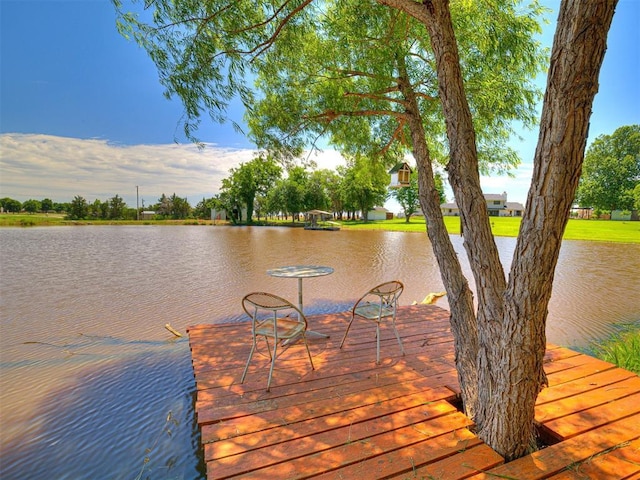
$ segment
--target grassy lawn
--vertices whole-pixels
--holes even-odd
[[[65,219],[65,215],[59,214],[0,214],[0,227],[13,226],[13,227],[46,226],[81,225],[212,225],[212,220],[206,220],[192,219],[184,220],[142,220],[138,221],[134,220],[83,220],[77,221]]]
[[[570,219],[565,232],[564,239],[626,243],[640,243],[640,222],[600,220],[584,220]],[[39,226],[72,225],[183,225],[212,225],[211,220],[155,220],[133,221],[74,221],[66,220],[63,215],[50,214],[46,215],[40,214],[0,214],[0,226]],[[415,217],[408,223],[403,219],[397,219],[365,222],[357,221],[347,221],[341,222],[342,230],[380,230],[418,232],[425,232],[425,218]],[[517,236],[521,219],[510,217],[491,217],[492,230],[495,236],[502,236],[513,237]],[[459,217],[444,216],[444,220],[449,233],[453,235],[460,235],[460,221]],[[287,222],[268,222],[277,225],[291,225]]]
[[[0,226],[44,226],[61,225],[71,223],[64,220],[64,215],[54,214],[50,214],[46,215],[42,214],[0,214]]]
[[[564,237],[565,240],[576,240],[599,241],[623,243],[640,243],[640,222],[633,222],[602,220],[584,220],[570,219],[567,226]],[[342,222],[342,229],[368,229],[375,230],[380,229],[396,231],[408,231],[425,232],[425,222],[423,218],[412,218],[409,224],[403,219],[364,222]],[[494,235],[498,236],[517,237],[521,219],[514,217],[491,217],[490,221]],[[460,218],[444,216],[445,224],[450,234],[460,234]]]

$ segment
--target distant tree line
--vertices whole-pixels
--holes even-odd
[[[204,198],[193,208],[187,200],[176,195],[167,196],[163,193],[156,203],[143,209],[154,211],[158,219],[210,218],[212,209],[227,211],[229,220],[235,223],[252,223],[255,214],[258,220],[272,216],[287,216],[296,219],[301,212],[317,209],[332,212],[337,219],[354,219],[360,212],[366,221],[366,212],[392,197],[399,203],[407,221],[419,208],[417,173],[412,174],[409,186],[388,190],[389,178],[387,171],[394,159],[382,160],[356,156],[335,171],[325,169],[317,170],[294,164],[284,166],[269,155],[261,154],[249,161],[229,170],[229,176],[222,180],[221,192],[208,199]],[[612,135],[602,135],[595,139],[586,152],[582,173],[575,200],[580,206],[593,208],[597,212],[609,212],[613,210],[640,210],[640,125],[619,127]],[[7,197],[0,199],[0,206],[4,212],[13,213],[23,212],[32,213],[45,212],[66,213],[69,219],[133,220],[139,217],[136,209],[129,207],[118,194],[108,200],[89,203],[81,196],[77,196],[69,203],[57,203],[48,198],[40,200],[30,199],[23,202]],[[435,180],[441,203],[445,201],[443,178],[437,174]]]
[[[230,176],[222,180],[221,192],[213,200],[214,208],[225,210],[233,223],[251,223],[256,219],[280,216],[289,217],[296,221],[301,213],[316,209],[332,213],[336,219],[356,219],[361,217],[366,221],[368,211],[377,206],[382,206],[389,196],[394,197],[404,210],[407,220],[418,210],[419,204],[417,181],[412,182],[407,188],[390,190],[388,169],[395,159],[374,159],[361,156],[349,158],[346,165],[337,167],[336,171],[325,169],[318,170],[295,164],[283,166],[269,155],[262,154],[230,171]],[[441,196],[444,201],[444,185],[440,182]]]
[[[576,194],[576,202],[582,207],[592,207],[595,213],[606,213],[615,210],[629,211],[640,210],[640,125],[631,125],[618,128],[612,135],[600,135],[590,145],[585,155],[580,181]]]
[[[337,218],[354,217],[356,211],[366,211],[374,205],[384,203],[387,194],[388,176],[383,165],[363,160],[355,161],[348,167],[338,167],[337,172],[326,169],[310,170],[300,165],[292,165],[283,168],[276,160],[269,156],[261,155],[230,170],[230,176],[222,180],[221,192],[218,198],[220,206],[228,212],[231,221],[235,223],[253,223],[254,213],[257,218],[280,215],[296,219],[300,213],[314,209],[333,212]]]
[[[373,159],[360,156],[350,159],[345,166],[340,166],[334,171],[327,169],[315,169],[313,164],[306,166],[291,163],[286,165],[266,154],[259,154],[250,161],[229,170],[229,176],[223,179],[220,193],[210,198],[204,198],[193,208],[184,197],[162,195],[155,204],[143,206],[138,213],[135,208],[130,208],[118,194],[104,201],[97,199],[90,204],[83,196],[77,195],[69,203],[56,203],[49,199],[37,200],[31,199],[22,203],[10,198],[0,198],[0,205],[5,212],[25,212],[29,213],[48,212],[65,213],[70,220],[135,220],[143,210],[155,212],[155,218],[162,219],[210,218],[212,209],[226,212],[229,220],[234,223],[252,223],[256,216],[258,221],[268,217],[291,217],[295,222],[301,213],[315,209],[331,212],[336,219],[354,219],[362,217],[366,220],[366,213],[376,206],[382,206],[389,196],[395,198],[403,209],[407,222],[419,208],[418,188],[415,173],[409,186],[399,189],[389,189],[389,177],[388,170],[394,159]],[[438,176],[441,199],[445,201],[443,180]]]
[[[46,198],[42,200],[29,199],[23,202],[7,197],[0,198],[0,206],[5,213],[16,213],[25,212],[29,213],[48,212],[63,213],[68,210],[69,203],[60,203],[54,202],[50,199]]]
[[[66,214],[67,219],[74,220],[134,220],[138,218],[138,213],[135,208],[129,207],[117,193],[115,196],[105,201],[96,200],[90,204],[83,196],[75,196],[71,202],[58,203],[46,198],[42,200],[30,199],[22,203],[17,200],[6,197],[0,199],[0,206],[5,213],[50,213]],[[180,198],[175,193],[169,197],[163,194],[156,204],[148,206],[146,210],[155,211],[155,218],[162,219],[209,218],[213,199],[204,199],[197,204],[195,208],[190,205],[186,198]],[[141,207],[140,212],[146,208]]]

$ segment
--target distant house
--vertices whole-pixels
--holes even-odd
[[[571,216],[572,218],[583,219],[590,219],[593,213],[593,208],[589,207],[587,207],[573,206],[571,210]]]
[[[392,219],[393,214],[383,207],[375,207],[367,213],[367,220],[384,220],[388,219],[388,215],[390,215]]]
[[[225,209],[218,210],[214,208],[211,209],[211,220],[215,222],[219,220],[222,221],[231,220],[235,219],[236,223],[237,222],[247,221],[247,211],[246,206],[243,206],[239,209],[235,208],[229,212]]]
[[[634,212],[630,211],[616,210],[612,210],[611,213],[611,220],[624,221],[629,221],[634,220],[633,215]],[[637,219],[637,211],[636,214],[636,218],[634,219]]]
[[[502,194],[485,194],[484,196],[489,216],[512,217],[521,217],[524,211],[524,207],[520,202],[507,202],[507,193],[503,192]],[[455,202],[445,203],[440,206],[443,216],[459,216],[460,214],[459,208]]]
[[[503,194],[484,194],[485,199],[489,216],[502,216],[501,212],[505,210],[507,201],[507,195],[504,191]]]
[[[459,209],[456,203],[454,202],[449,202],[451,203],[447,203],[441,204],[440,208],[444,216],[459,216],[460,214]]]
[[[155,211],[151,211],[145,210],[147,211],[142,211],[140,214],[140,219],[143,220],[151,220],[155,217],[156,213]]]
[[[420,206],[417,206],[416,211],[410,215],[412,216],[410,217],[424,217],[424,215]],[[402,210],[397,213],[397,218],[405,218],[405,212]]]
[[[501,216],[522,217],[524,212],[524,205],[518,202],[506,202],[506,207]]]
[[[402,162],[395,165],[389,172],[391,179],[389,187],[393,188],[397,188],[407,186],[410,184],[410,177],[412,170],[410,166],[406,162]]]

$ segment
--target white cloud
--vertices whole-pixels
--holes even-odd
[[[339,152],[334,150],[326,149],[321,151],[314,151],[311,155],[305,156],[306,159],[315,161],[318,169],[323,169],[336,170],[337,167],[346,164],[346,161]]]
[[[58,202],[71,201],[77,194],[91,202],[96,199],[104,201],[118,194],[131,206],[136,205],[136,185],[146,205],[153,203],[163,194],[187,197],[192,205],[219,192],[222,179],[228,176],[230,169],[250,160],[255,156],[257,150],[225,148],[207,144],[203,150],[191,144],[145,145],[116,145],[100,139],[79,139],[37,134],[2,134],[0,138],[0,196],[13,198],[22,202],[31,198],[38,199],[49,198]],[[335,151],[328,151],[312,156],[320,168],[334,168],[342,160]]]
[[[69,202],[77,195],[83,196],[89,203],[97,199],[104,201],[118,194],[130,206],[136,205],[136,186],[145,205],[155,203],[162,194],[186,197],[192,205],[219,192],[222,179],[228,177],[230,169],[250,160],[256,155],[257,150],[225,148],[210,144],[201,149],[191,144],[145,145],[117,145],[102,139],[80,139],[38,134],[1,134],[0,139],[0,197],[9,197],[23,202],[31,198],[36,199],[50,198],[57,202]],[[500,193],[507,190],[509,200],[524,203],[531,179],[532,165],[524,162],[515,172],[515,177],[481,177],[484,193]],[[313,153],[307,158],[316,161],[318,168],[333,169],[345,163],[343,157],[333,149]],[[390,200],[388,207],[395,211],[400,208]],[[449,190],[446,196],[452,197]]]

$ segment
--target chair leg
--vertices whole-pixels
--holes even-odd
[[[268,339],[269,338],[265,336],[264,339],[266,343],[267,349],[268,354],[269,352],[270,359],[272,359],[272,355],[270,345]]]
[[[256,346],[255,338],[254,338],[249,356],[242,375],[240,383],[242,384],[244,382],[249,366],[250,363],[255,350]]]
[[[270,390],[270,385],[274,368],[276,358],[277,354],[277,340],[274,340],[274,347],[272,356],[271,360],[271,364],[269,374],[267,386],[267,390],[265,391],[269,392]]]
[[[315,370],[315,366],[314,366],[312,358],[308,344],[306,338],[306,336],[303,332],[302,337],[302,338],[304,342],[312,368],[312,370]]]
[[[403,356],[405,355],[405,351],[403,347],[403,344],[400,337],[395,325],[393,325],[393,329],[396,337],[398,341],[399,347],[400,345],[401,352]]]
[[[376,345],[377,349],[376,354],[376,364],[380,365],[380,323],[376,321]]]
[[[342,340],[339,347],[340,349],[342,348],[347,336],[355,316],[352,313],[352,317],[348,325]]]
[[[405,351],[403,347],[403,344],[400,337],[395,324],[395,316],[392,320],[392,326],[399,345],[401,350],[402,355],[405,356]]]

